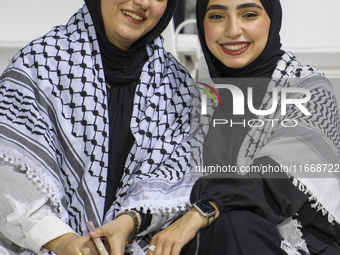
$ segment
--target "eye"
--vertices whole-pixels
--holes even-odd
[[[221,14],[212,14],[208,16],[210,20],[211,19],[216,20],[224,18],[225,17]]]
[[[256,13],[252,12],[247,12],[249,13],[244,13],[246,14],[242,15],[242,17],[247,18],[254,18],[258,16],[260,16]]]

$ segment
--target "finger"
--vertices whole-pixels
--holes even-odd
[[[167,244],[166,242],[164,246],[162,246],[162,250],[160,254],[165,255],[170,255],[171,253],[172,248],[173,244],[171,243]]]
[[[100,255],[100,254],[96,249],[84,248],[85,249],[81,249],[83,250],[77,253],[73,253],[71,254],[78,255]],[[69,254],[68,252],[67,254]]]
[[[111,254],[112,247],[110,239],[106,237],[104,241],[106,250]]]
[[[170,255],[179,255],[184,245],[182,244],[175,244],[172,248]]]
[[[147,255],[154,255],[154,252],[156,245],[158,237],[158,234],[156,234],[151,240],[147,251]]]
[[[154,255],[156,249],[156,245],[155,244],[151,242],[148,249],[147,254],[148,255]]]
[[[156,241],[154,245],[155,246],[154,251],[150,254],[153,255],[163,255],[163,250],[165,242],[166,241],[163,236],[159,236],[157,239],[157,243]],[[149,248],[150,250],[150,247]]]
[[[111,222],[109,222],[105,224],[101,226],[100,226],[89,232],[90,237],[92,238],[96,238],[100,237],[109,236],[111,232],[114,227],[109,227],[111,226]]]
[[[75,240],[69,241],[73,244],[71,245],[74,246],[78,249],[75,250],[79,252],[71,252],[73,253],[68,252],[65,254],[77,255],[80,253],[82,253],[84,255],[99,255],[99,252],[98,252],[94,242],[93,241],[90,237],[86,236],[78,236],[80,237]]]
[[[102,252],[102,253],[106,254],[105,249],[108,253],[111,249],[112,250],[110,239],[106,236],[106,234],[102,232],[102,230],[98,229],[100,230],[95,229],[93,232],[89,232],[89,236],[95,244],[100,253]],[[103,237],[105,237],[105,244],[103,243],[101,239]]]
[[[93,239],[95,238],[99,238],[105,236],[105,233],[101,230],[103,229],[97,228],[93,231],[89,232],[89,236]]]
[[[169,238],[163,243],[165,244],[161,245],[161,249],[157,250],[157,252],[154,254],[152,255],[158,255],[158,252],[159,250],[160,252],[159,254],[164,255],[179,255],[180,251],[183,246],[182,242],[176,239],[173,239]]]

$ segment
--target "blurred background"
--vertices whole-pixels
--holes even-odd
[[[281,34],[283,49],[292,51],[303,64],[308,64],[324,72],[328,78],[340,77],[340,26],[338,21],[340,5],[340,0],[328,0],[324,1],[316,0],[281,0],[283,11],[283,21]],[[48,32],[54,25],[65,24],[71,15],[83,5],[84,0],[0,0],[0,74],[4,70],[16,52],[32,40]],[[174,20],[163,34],[166,42],[165,46],[167,50],[173,53],[188,69],[194,77],[204,77],[208,75],[201,53],[195,27],[195,8],[196,0],[180,0]]]

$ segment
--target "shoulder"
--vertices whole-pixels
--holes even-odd
[[[292,52],[285,52],[282,56],[278,62],[275,70],[272,76],[275,78],[280,78],[278,77],[287,78],[303,78],[307,77],[311,75],[317,75],[324,76],[324,74],[311,66],[307,65],[302,65],[296,57]]]
[[[37,39],[52,40],[50,41],[61,40],[67,40],[68,43],[76,42],[78,43],[84,42],[91,39],[91,41],[96,39],[94,27],[91,16],[88,10],[86,5],[83,5],[77,12],[70,17],[66,24],[62,25],[58,25],[54,27],[47,33],[43,36]],[[88,38],[92,36],[94,38]]]
[[[329,91],[333,93],[333,89],[330,81],[324,74],[313,67],[309,65],[302,65],[292,52],[286,52],[281,58],[278,62],[275,70],[272,76],[275,79],[285,80],[286,84],[289,84],[290,87],[295,87],[304,88],[310,90],[318,89],[322,88]]]
[[[64,83],[69,83],[68,79],[79,78],[75,73],[82,73],[86,70],[93,69],[93,71],[88,73],[87,78],[91,78],[91,75],[100,70],[102,66],[99,46],[96,39],[96,33],[89,12],[84,4],[69,20],[66,25],[62,25],[56,26],[43,36],[32,41],[23,48],[13,57],[12,62],[7,68],[15,68],[27,73],[34,80],[40,80],[49,81],[52,83],[59,84],[62,78]]]
[[[93,27],[91,18],[85,5],[77,11],[68,21],[65,25],[59,25],[54,27],[48,32],[42,36],[30,42],[15,55],[13,59],[13,63],[19,59],[25,59],[29,66],[38,64],[40,58],[51,60],[51,56],[57,61],[64,55],[72,55],[72,53],[78,51],[81,53],[81,48],[84,49],[84,47],[81,47],[73,49],[73,46],[82,44],[86,45],[86,42],[91,42],[96,39],[91,37],[95,33],[94,28],[92,32],[90,27]]]

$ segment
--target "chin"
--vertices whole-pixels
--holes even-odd
[[[224,62],[223,62],[225,66],[226,66],[233,69],[240,69],[248,65],[248,64],[242,61],[243,62],[237,61],[226,61]]]

